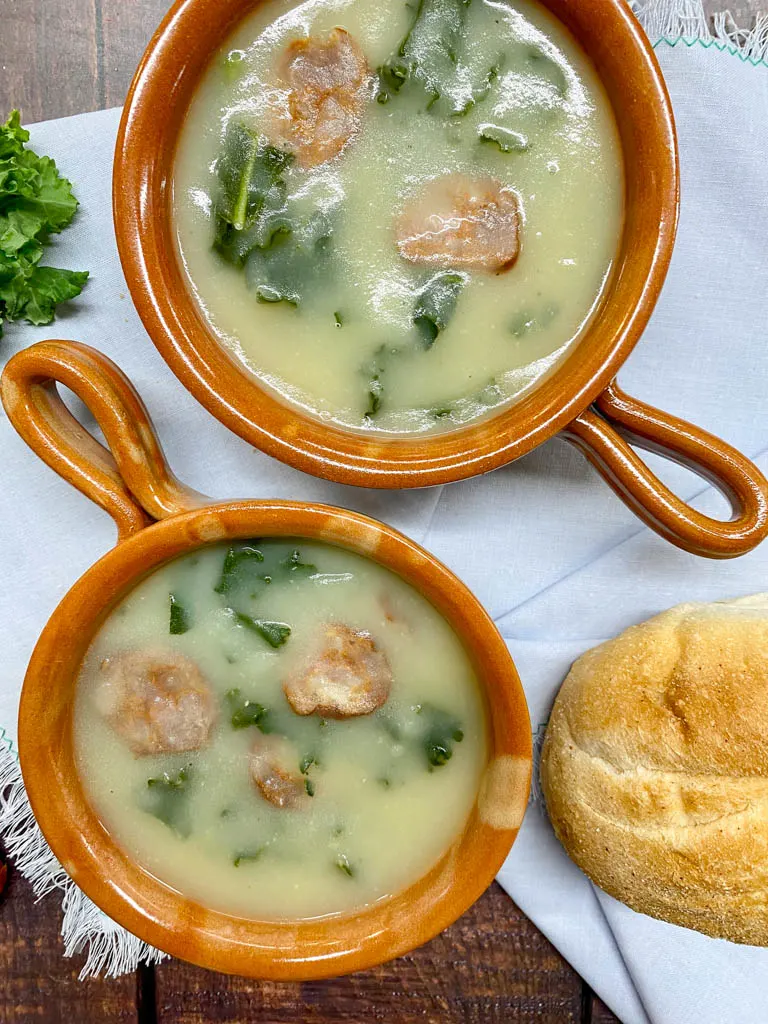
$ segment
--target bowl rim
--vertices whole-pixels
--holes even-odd
[[[23,686],[19,715],[20,766],[31,805],[44,836],[67,874],[105,913],[149,944],[206,968],[260,978],[302,980],[333,976],[370,967],[405,953],[433,937],[459,917],[487,889],[510,850],[525,812],[530,784],[532,743],[527,703],[512,658],[495,625],[473,594],[443,564],[400,532],[356,512],[303,502],[256,500],[220,503],[169,517],[124,540],[92,566],[67,593],[49,620],[34,650]],[[358,911],[310,921],[260,922],[209,909],[183,896],[139,866],[108,833],[87,800],[77,770],[71,730],[77,674],[91,640],[109,612],[135,584],[170,559],[203,545],[256,536],[309,538],[353,550],[399,574],[433,604],[454,629],[473,663],[486,705],[488,759],[473,808],[461,833],[427,874],[403,890]]]
[[[151,339],[175,375],[208,411],[251,444],[298,469],[339,482],[385,488],[434,485],[477,475],[516,459],[555,434],[586,409],[608,385],[637,342],[654,307],[670,261],[678,216],[679,182],[676,138],[670,100],[652,46],[624,0],[540,0],[566,26],[597,68],[615,113],[624,155],[626,211],[620,249],[602,299],[579,340],[560,364],[520,399],[484,419],[446,433],[393,438],[334,426],[276,396],[217,341],[184,280],[172,225],[172,168],[179,132],[201,71],[235,26],[260,0],[176,0],[147,48],[129,90],[118,131],[113,180],[113,211],[119,254],[131,296]]]

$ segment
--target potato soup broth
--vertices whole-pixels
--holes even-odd
[[[451,69],[429,66],[441,50],[415,16],[415,5],[367,0],[311,0],[300,5],[268,0],[242,24],[207,72],[191,105],[176,158],[174,199],[178,243],[191,288],[216,333],[265,383],[322,418],[355,428],[397,432],[446,430],[473,419],[527,390],[556,364],[577,338],[600,296],[617,249],[622,221],[623,183],[619,143],[610,107],[592,66],[565,27],[530,0],[424,0],[420,12],[455,28]],[[258,300],[267,250],[260,249],[237,267],[213,247],[227,133],[240,124],[282,152],[291,152],[292,141],[279,135],[271,109],[287,95],[280,69],[281,56],[307,37],[329,40],[340,26],[367,60],[368,79],[358,129],[337,155],[311,167],[304,166],[300,150],[280,175],[290,228],[322,217],[321,237],[306,266],[295,260],[295,304]],[[405,255],[398,234],[410,208],[437,202],[429,187],[456,177],[481,193],[490,181],[517,205],[519,256],[510,267],[477,268],[461,262],[417,263]],[[411,38],[410,77],[397,89],[399,47]],[[438,100],[418,78],[421,66],[442,76]]]
[[[87,655],[78,685],[74,731],[76,756],[87,794],[103,822],[128,853],[154,875],[208,907],[256,918],[304,918],[357,908],[401,890],[430,870],[461,831],[473,806],[486,760],[486,723],[483,699],[464,649],[447,623],[427,601],[392,572],[346,550],[311,542],[272,540],[228,547],[217,544],[169,563],[141,582],[106,620]],[[342,631],[343,644],[361,643],[366,667],[385,690],[364,695],[372,703],[353,718],[307,712],[312,668],[320,664],[328,630]],[[154,664],[173,664],[187,691],[176,695],[171,714],[188,720],[166,719],[150,736],[135,704],[115,702],[114,683],[139,670],[148,656]]]

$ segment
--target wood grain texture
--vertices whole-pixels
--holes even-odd
[[[620,1024],[615,1016],[602,1001],[596,995],[592,994],[591,1004],[588,1018],[583,1024]]]
[[[105,90],[105,107],[120,105],[123,101],[137,65],[139,58],[169,6],[168,0],[98,0],[101,17]]]
[[[78,112],[99,109],[105,105],[104,78],[99,56],[99,0],[71,0],[69,4],[56,0],[0,0],[0,116],[4,121],[6,112],[14,106],[20,107],[27,122],[59,117]]]
[[[212,974],[177,961],[161,965],[156,971],[158,1024],[237,1024],[248,1019],[273,1024],[357,1024],[361,1021],[395,1021],[399,1024],[503,1024],[513,1021],[525,1024],[579,1024],[582,1020],[582,986],[574,972],[516,907],[496,883],[452,928],[415,952],[382,967],[340,979],[302,984],[260,983]]]
[[[35,904],[29,885],[12,873],[7,891],[0,899],[0,1020],[5,1024],[111,1024],[118,1021],[150,1024],[157,1017],[158,1024],[208,1024],[212,1022],[275,1024],[358,1024],[361,1020],[453,1024],[508,1024],[617,1024],[617,1020],[496,885],[456,925],[415,953],[384,967],[340,980],[295,986],[257,983],[207,972],[176,962],[140,972],[140,977],[78,983],[79,963],[63,959],[60,932],[60,910],[55,896]],[[168,5],[167,0],[0,0],[0,116],[19,105],[27,122],[63,116],[121,103],[140,55]],[[768,0],[704,0],[709,14],[730,7],[740,25],[748,25],[756,12],[768,9]]]
[[[138,1024],[136,1009],[136,979],[131,975],[115,980],[78,981],[81,959],[64,959],[60,932],[61,918],[60,903],[54,895],[37,904],[27,882],[11,870],[7,888],[0,899],[0,969],[3,973],[0,988],[0,1021],[5,1024]]]

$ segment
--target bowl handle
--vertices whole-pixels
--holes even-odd
[[[0,397],[12,425],[34,452],[61,476],[114,517],[121,540],[155,520],[210,503],[208,499],[181,484],[170,471],[145,406],[130,381],[110,359],[89,346],[69,341],[40,342],[14,355],[5,366],[0,383]],[[104,447],[75,418],[58,395],[57,383],[66,386],[84,402],[104,434],[108,447]]]
[[[616,493],[648,526],[680,548],[696,554],[714,558],[735,557],[752,550],[768,535],[768,481],[752,462],[728,444],[701,429],[628,396],[613,382],[588,409],[567,426],[563,436],[582,451]],[[630,443],[684,465],[717,486],[729,500],[734,514],[729,521],[713,519],[697,511],[680,499],[653,474],[631,447]]]

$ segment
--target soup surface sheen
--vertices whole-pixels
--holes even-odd
[[[620,149],[610,107],[592,65],[562,24],[532,0],[422,0],[421,6],[375,0],[268,0],[243,22],[203,78],[183,128],[175,166],[174,203],[178,244],[191,289],[216,334],[265,384],[325,420],[360,429],[399,433],[450,430],[522,394],[551,369],[575,342],[602,292],[618,243],[622,223],[623,184]],[[412,237],[419,224],[458,235],[450,252],[430,256]],[[221,209],[239,228],[222,242]],[[237,208],[237,186],[251,173],[247,202]],[[242,141],[251,137],[262,147],[254,163]],[[478,265],[477,246],[491,250]],[[344,78],[346,93],[332,90]]]
[[[487,756],[485,708],[473,671],[458,638],[432,605],[392,572],[342,548],[303,541],[268,540],[208,547],[167,564],[137,586],[105,621],[84,662],[76,696],[75,751],[87,794],[103,822],[128,853],[154,875],[208,907],[246,916],[277,919],[305,918],[347,910],[374,902],[416,881],[436,863],[462,829],[474,803]],[[333,664],[347,666],[360,653],[379,690],[361,698],[373,702],[351,718],[311,712],[303,686],[318,664],[331,680],[333,656],[321,652],[331,634],[347,648]],[[180,685],[167,718],[155,717],[148,732],[147,693],[157,705],[159,686]],[[119,689],[151,662],[141,698]]]

